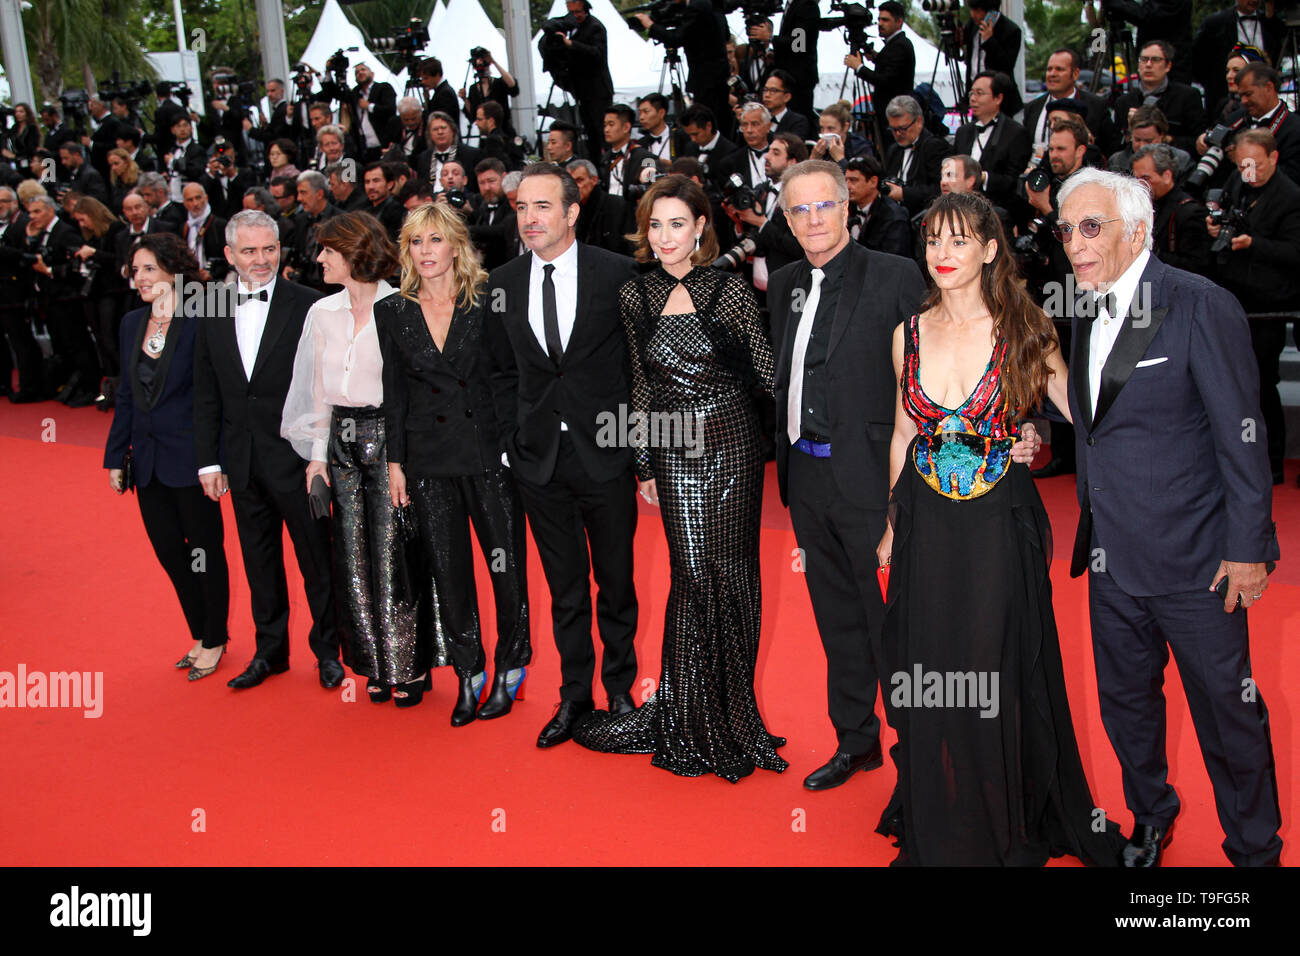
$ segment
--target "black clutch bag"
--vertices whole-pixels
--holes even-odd
[[[131,449],[128,449],[125,454],[122,467],[121,491],[124,493],[130,491],[134,493],[136,489],[134,467],[133,453]]]
[[[309,506],[313,519],[319,519],[329,516],[331,495],[329,486],[319,474],[312,481],[309,496]]]
[[[394,570],[394,600],[398,603],[414,606],[418,604],[421,596],[419,592],[420,584],[426,577],[424,555],[417,525],[413,515],[408,514],[410,508],[397,508],[395,518],[397,536],[399,543]]]

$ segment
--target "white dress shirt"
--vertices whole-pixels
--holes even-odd
[[[1092,414],[1096,414],[1101,384],[1102,371],[1111,352],[1123,325],[1122,317],[1126,315],[1137,291],[1139,281],[1150,258],[1150,252],[1144,249],[1124,272],[1112,285],[1110,291],[1114,296],[1118,316],[1112,316],[1107,309],[1101,308],[1093,324],[1089,348],[1089,361],[1088,372]],[[1149,308],[1149,301],[1139,301],[1141,308]],[[1122,224],[1109,224],[1117,227]]]
[[[528,317],[529,325],[544,353],[550,354],[546,342],[543,297],[544,266],[550,264],[555,266],[552,276],[555,292],[559,333],[562,346],[567,350],[576,319],[578,268],[578,245],[576,240],[562,253],[548,264],[534,253],[531,259],[529,284]],[[567,423],[561,421],[561,429],[567,431]]]
[[[644,145],[657,159],[671,160],[670,139],[671,130],[666,124],[659,135],[649,134],[650,138]]]

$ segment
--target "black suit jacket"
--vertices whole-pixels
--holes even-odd
[[[114,266],[124,285],[130,277],[130,263],[128,259],[132,246],[139,237],[132,234],[129,227],[123,227],[115,236],[113,246],[115,261]],[[172,231],[152,217],[145,224],[145,234],[155,234]]]
[[[819,77],[817,62],[817,39],[819,35],[821,14],[817,0],[789,0],[781,19],[780,27],[772,41],[772,49],[774,56],[773,67],[785,70],[793,76],[797,85],[794,102],[812,104],[813,89],[817,84]]]
[[[1022,29],[1003,13],[994,25],[991,38],[981,44],[984,55],[983,70],[1003,72],[1015,83],[1015,65],[1018,58],[1022,41]],[[973,79],[980,70],[974,63],[974,45],[979,33],[979,26],[972,19],[962,23],[964,58],[967,68],[967,92]],[[1017,99],[1019,94],[1017,86]]]
[[[808,140],[813,138],[811,124],[809,118],[787,107],[786,111],[773,129],[774,133],[790,132],[796,135],[802,140]]]
[[[733,156],[742,150],[735,143],[720,134],[715,141],[714,146],[707,152],[701,149],[698,153],[698,158],[704,166],[707,177],[716,184],[722,182],[730,172],[729,168]]]
[[[366,97],[370,106],[368,113],[371,125],[380,142],[381,148],[385,145],[384,134],[390,121],[396,117],[396,107],[397,97],[394,89],[389,83],[373,80],[368,88]],[[359,142],[361,141],[359,123],[354,125],[354,130]]]
[[[941,171],[943,159],[952,154],[952,148],[946,138],[936,136],[923,128],[913,148],[914,154],[906,179],[903,179],[903,205],[913,214],[921,211],[940,193]],[[902,166],[903,150],[895,143],[891,143],[885,158],[884,167],[885,178],[899,178]]]
[[[1276,171],[1267,183],[1256,191],[1245,189],[1238,172],[1232,173],[1226,188],[1235,209],[1252,202],[1246,215],[1247,223],[1240,233],[1251,236],[1251,246],[1247,249],[1231,251],[1226,263],[1217,269],[1218,281],[1234,293],[1247,312],[1294,309],[1300,293],[1300,186]]]
[[[187,212],[183,204],[173,201],[169,201],[155,211],[154,217],[163,229],[178,235],[183,235],[185,224],[187,220]]]
[[[726,53],[726,41],[729,34],[720,7],[715,8],[709,0],[687,0],[686,7],[677,26],[670,28],[656,22],[649,30],[649,36],[656,41],[681,48],[688,63],[687,91],[698,96],[724,86],[730,73]],[[717,117],[716,122],[722,122],[725,118]]]
[[[592,481],[605,482],[632,473],[632,453],[629,447],[603,447],[596,439],[603,420],[630,403],[628,357],[619,307],[618,289],[637,274],[633,260],[578,242],[577,305],[573,330],[558,368],[535,335],[528,321],[529,283],[533,253],[520,256],[491,272],[485,292],[486,309],[483,336],[489,374],[500,430],[500,444],[519,478],[538,485],[548,483],[554,474],[563,420],[578,458]],[[492,302],[505,302],[504,311],[494,311]]]
[[[470,236],[482,255],[484,268],[493,270],[515,256],[519,247],[517,216],[503,196],[494,214],[485,203],[480,203],[470,216]]]
[[[207,268],[214,281],[221,281],[227,274],[230,267],[224,255],[225,241],[226,219],[219,216],[210,208],[209,216],[201,228],[202,234],[201,242]],[[182,226],[180,233],[182,240],[188,242],[186,231],[188,227],[188,219]]]
[[[379,219],[393,241],[397,241],[405,216],[406,210],[392,197],[387,197],[377,206],[367,202],[363,209]]]
[[[877,117],[883,117],[887,104],[897,95],[912,94],[915,84],[916,55],[911,39],[901,32],[894,35],[880,48],[873,65],[865,61],[857,71],[857,76],[873,85],[873,103]]]
[[[154,123],[154,143],[160,156],[172,151],[175,144],[175,139],[171,132],[172,125],[179,119],[188,116],[187,110],[179,104],[169,98],[160,102],[155,112]]]
[[[1154,40],[1164,40],[1175,46],[1175,56],[1171,74],[1173,78],[1183,82],[1190,82],[1192,75],[1192,30],[1193,0],[1108,0],[1109,11],[1137,27],[1137,36],[1133,47],[1134,55],[1138,54],[1143,46]],[[1222,73],[1223,64],[1221,60],[1218,67]]]
[[[602,186],[595,186],[582,208],[575,229],[580,241],[626,256],[631,254],[632,250],[629,242],[624,238],[626,234],[635,231],[635,204],[616,196],[610,196]]]
[[[1118,149],[1121,137],[1112,120],[1110,110],[1105,99],[1078,87],[1072,97],[1082,103],[1086,109],[1085,122],[1102,152],[1108,155]],[[1025,106],[1022,122],[1029,136],[1032,145],[1044,105],[1050,94],[1044,93]],[[1127,120],[1123,128],[1127,129]]]
[[[1203,20],[1194,40],[1192,50],[1191,68],[1194,79],[1201,84],[1206,93],[1206,105],[1218,104],[1228,95],[1224,67],[1229,54],[1238,42],[1238,24],[1236,7],[1234,3],[1226,9],[1209,15]],[[1264,17],[1261,3],[1259,25],[1264,49],[1273,64],[1277,64],[1286,33],[1285,27],[1277,17]]]
[[[1167,118],[1174,145],[1195,155],[1195,140],[1207,127],[1207,114],[1199,92],[1191,86],[1170,80],[1166,90],[1157,97],[1155,104]],[[1143,105],[1147,95],[1140,83],[1136,83],[1116,101],[1114,116],[1116,127],[1127,130],[1128,110]]]
[[[893,432],[897,385],[892,362],[893,328],[918,310],[926,288],[919,269],[910,259],[883,254],[850,242],[849,257],[828,344],[826,374],[829,382],[832,474],[844,497],[870,508],[885,509],[889,492],[889,447]],[[811,281],[811,265],[803,258],[770,275],[767,296],[775,355],[776,457],[779,489],[783,503],[788,504],[787,479],[791,446],[787,436],[787,398],[794,340],[799,314],[793,307],[795,300],[802,301]]]
[[[485,156],[482,151],[462,143],[456,143],[454,161],[460,163],[465,170],[468,180],[466,189],[471,192],[477,192],[477,179],[473,169]],[[434,182],[433,174],[437,151],[431,145],[412,164],[420,178],[430,182]]]
[[[166,343],[157,364],[150,397],[146,397],[138,378],[150,308],[144,307],[128,312],[121,321],[120,379],[115,401],[115,412],[105,448],[104,468],[121,468],[128,448],[132,451],[135,482],[144,487],[155,477],[167,487],[187,487],[199,484],[195,445],[194,394],[194,362],[197,328],[205,319],[178,311],[166,336]]]
[[[1258,371],[1244,314],[1232,295],[1200,276],[1169,267],[1152,257],[1144,271],[1138,288],[1151,290],[1143,308],[1130,312],[1103,368],[1096,415],[1092,411],[1088,371],[1090,322],[1075,315],[1070,363],[1070,404],[1076,437],[1077,493],[1081,511],[1071,570],[1073,577],[1084,573],[1102,548],[1106,571],[1125,593],[1138,597],[1184,593],[1208,588],[1221,560],[1255,563],[1280,557],[1271,517],[1272,483],[1260,406]],[[1242,440],[1245,421],[1258,423],[1254,441]]]
[[[472,308],[456,307],[442,351],[437,350],[419,304],[394,293],[375,303],[374,314],[383,360],[383,387],[388,461],[403,465],[407,476],[451,477],[477,475],[500,467],[499,432],[481,344],[484,300]]]
[[[572,83],[572,91],[576,99],[609,102],[613,94],[613,84],[608,62],[608,44],[606,27],[602,22],[589,14],[583,23],[577,26],[571,37],[568,49],[569,73]]]
[[[1210,265],[1209,249],[1211,244],[1206,222],[1206,207],[1176,186],[1161,199],[1154,203],[1153,250],[1166,265],[1200,274],[1208,274]]]
[[[643,192],[644,185],[640,183],[640,177],[644,168],[658,169],[658,163],[654,155],[647,149],[632,140],[624,148],[626,153],[621,172],[621,181],[624,186],[624,196],[628,195],[629,188],[636,198]],[[601,185],[607,192],[610,187],[612,172],[610,165],[612,151],[607,148],[597,163]]]
[[[871,213],[864,227],[859,230],[857,241],[868,249],[903,257],[911,256],[913,246],[911,224],[911,217],[901,204],[882,194],[871,204]]]
[[[1274,133],[1279,155],[1278,167],[1295,183],[1300,184],[1300,115],[1290,111],[1283,100],[1282,107],[1286,114]],[[1252,123],[1244,109],[1238,111],[1229,118],[1229,123],[1234,129],[1247,128]],[[1220,169],[1228,164],[1222,163]],[[1215,185],[1212,179],[1210,185]],[[1197,155],[1193,150],[1192,155]]]
[[[71,189],[84,195],[92,197],[107,205],[109,201],[108,191],[103,178],[97,170],[87,161],[84,161],[69,181],[68,184]]]
[[[281,278],[275,281],[264,328],[251,378],[246,375],[237,340],[233,315],[204,316],[198,323],[194,365],[194,437],[198,468],[221,464],[235,492],[247,489],[255,463],[258,476],[277,491],[301,490],[306,463],[280,435],[282,414],[305,316],[311,304],[320,297],[319,293]]]
[[[459,99],[457,93],[445,78],[434,90],[430,92],[425,106],[423,128],[427,131],[429,115],[436,111],[443,112],[452,119],[454,128],[459,126]]]
[[[179,172],[184,183],[195,182],[200,182],[206,171],[207,161],[207,152],[192,138],[182,154],[178,155],[173,151],[171,164],[167,168]]]
[[[199,181],[208,196],[210,204],[217,216],[228,219],[243,209],[243,198],[245,191],[256,184],[251,174],[241,171],[227,180],[224,196],[218,179],[205,172]]]
[[[390,161],[403,161],[413,166],[419,157],[429,146],[422,127],[409,133],[402,123],[400,116],[394,116],[380,133],[380,137],[386,148],[383,158]],[[409,144],[410,150],[405,149]]]
[[[1000,115],[978,161],[988,176],[984,191],[996,205],[1009,205],[1015,195],[1018,178],[1024,171],[1032,154],[1032,145],[1028,131],[1023,126],[1007,116]],[[969,156],[977,134],[974,122],[962,126],[954,136],[954,154]]]

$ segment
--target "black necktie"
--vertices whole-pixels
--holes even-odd
[[[268,291],[265,288],[256,292],[250,293],[239,292],[237,296],[237,305],[244,305],[249,299],[264,301],[269,301]]]
[[[555,267],[552,263],[543,266],[544,276],[542,288],[544,331],[548,352],[553,363],[558,367],[563,357],[563,347],[559,329],[555,287],[552,276]]]

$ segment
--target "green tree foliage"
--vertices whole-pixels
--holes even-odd
[[[123,78],[152,76],[143,52],[136,26],[143,17],[143,0],[35,0],[22,14],[34,87],[43,102],[55,102],[64,89],[92,87],[96,79],[109,77],[116,69]]]

